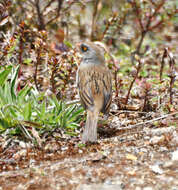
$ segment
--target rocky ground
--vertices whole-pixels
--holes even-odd
[[[99,129],[100,139],[97,144],[89,144],[83,147],[78,138],[72,138],[68,140],[62,140],[47,139],[43,147],[32,147],[29,143],[25,143],[21,141],[9,142],[1,142],[0,157],[0,190],[55,190],[59,189],[64,190],[74,189],[79,190],[122,190],[126,189],[133,190],[178,190],[178,129],[174,126],[160,127],[156,128],[149,124],[144,124],[131,129],[122,130],[120,129]],[[109,131],[108,136],[105,138],[103,130]],[[175,115],[170,117],[176,121]]]

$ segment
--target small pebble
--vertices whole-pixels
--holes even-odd
[[[83,152],[83,150],[79,149],[78,151],[81,155]]]
[[[155,136],[151,138],[149,142],[151,143],[149,144],[157,144],[163,142],[165,140],[165,136],[161,135],[163,136]]]
[[[172,160],[174,161],[178,160],[178,150],[177,150],[173,152],[172,155]]]
[[[26,143],[25,143],[22,141],[20,141],[19,144],[22,148],[26,148]]]
[[[163,174],[163,170],[159,167],[160,166],[156,164],[151,166],[150,167],[150,168],[154,173],[159,174]]]
[[[173,166],[173,162],[172,161],[168,161],[166,162],[165,162],[163,166],[164,168],[168,168],[172,166]]]
[[[147,187],[143,188],[143,190],[153,190],[153,188],[151,187]]]
[[[151,138],[149,136],[145,136],[144,139],[145,140],[149,140]]]

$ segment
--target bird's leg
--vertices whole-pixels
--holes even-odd
[[[89,141],[90,142],[96,142],[97,140],[97,128],[98,116],[99,112],[97,111],[93,111],[87,110],[87,118],[86,123],[82,137],[82,142],[84,143]]]

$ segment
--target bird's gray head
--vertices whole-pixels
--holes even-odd
[[[83,59],[83,60],[91,62],[99,63],[103,63],[105,62],[104,58],[104,54],[101,48],[99,47],[95,44],[91,42],[87,42],[85,43],[81,43],[80,46],[80,51],[82,55]]]

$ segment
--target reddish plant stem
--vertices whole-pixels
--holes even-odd
[[[49,8],[54,1],[55,0],[50,0],[47,4],[42,11],[43,12],[45,12],[47,8]]]
[[[150,106],[149,99],[149,94],[151,93],[149,93],[151,88],[151,84],[146,81],[145,81],[142,83],[144,92],[144,98],[143,96],[144,100],[142,111],[146,111],[144,112],[151,111],[149,110],[153,108]]]
[[[141,37],[137,47],[136,49],[136,53],[140,55],[140,52],[141,46],[146,35],[147,31],[142,31],[141,33]]]
[[[109,29],[111,25],[112,25],[116,18],[117,14],[114,13],[110,21],[108,19],[107,25],[106,23],[106,27],[100,39],[101,42],[103,40],[105,35]]]
[[[142,61],[138,60],[139,63],[137,67],[137,71],[134,77],[134,78],[131,83],[129,89],[125,100],[125,104],[129,103],[128,102],[129,96],[134,83],[138,76],[139,72],[141,68],[142,63],[140,62]]]
[[[142,111],[146,111],[146,107],[148,98],[148,91],[146,89],[144,96],[144,100],[143,107]]]
[[[19,41],[19,65],[23,64],[22,63],[22,60],[23,48],[23,31]]]
[[[165,47],[164,51],[161,62],[160,73],[160,81],[162,81],[162,75],[165,63],[164,59],[167,57],[167,51]]]
[[[175,65],[175,61],[171,56],[168,51],[167,54],[170,60],[169,62],[170,68],[170,74],[168,75],[170,78],[170,85],[169,89],[170,99],[170,103],[172,106],[173,102],[173,87],[176,77],[174,65]]]
[[[92,24],[91,29],[92,27],[90,38],[92,42],[94,39],[94,34],[96,27],[96,18],[98,9],[98,5],[100,1],[101,0],[95,0],[94,3],[94,8],[92,18]]]
[[[152,20],[156,15],[164,4],[165,2],[165,0],[162,0],[160,4],[158,5],[154,5],[156,6],[154,11],[151,15],[151,13],[148,14],[150,14],[146,23],[145,26],[143,25],[140,14],[140,10],[136,3],[136,1],[133,2],[132,5],[135,9],[137,17],[138,15],[137,19],[140,27],[141,33],[141,37],[135,52],[140,55],[142,53],[140,52],[141,46],[146,35],[148,31],[150,31],[157,27],[163,22],[162,20],[157,23],[154,25],[150,27],[151,22]]]
[[[118,85],[118,80],[117,75],[118,71],[119,70],[115,69],[114,74],[115,88],[115,97],[118,97],[119,92]]]
[[[21,68],[22,62],[23,49],[23,45],[24,31],[24,23],[21,23],[20,26],[20,30],[21,34],[19,42],[19,58],[18,56],[19,67],[18,78],[20,78],[22,74]],[[20,81],[17,86],[17,90],[20,91],[21,90]]]
[[[45,25],[42,13],[41,12],[39,2],[40,4],[39,0],[35,0],[35,4],[38,17],[38,29],[40,30],[44,30],[45,29]]]
[[[163,20],[158,21],[155,25],[154,25],[148,28],[149,32],[150,31],[158,27],[159,27],[159,24],[160,26],[163,22]]]
[[[131,3],[132,5],[135,9],[135,10],[137,17],[136,17],[138,21],[141,31],[142,31],[144,30],[144,26],[143,26],[140,14],[139,6],[138,8],[137,4],[135,0]]]
[[[169,89],[170,99],[170,103],[172,106],[173,102],[173,87],[175,80],[175,78],[176,76],[174,71],[172,71],[169,77],[170,77],[170,85]]]
[[[59,18],[60,14],[60,9],[61,11],[62,5],[64,0],[58,0],[58,6],[56,12],[57,12],[55,17],[49,20],[46,24],[47,26],[49,24],[58,18]]]
[[[41,50],[40,46],[37,50],[37,61],[35,65],[35,69],[34,78],[35,85],[37,89],[38,90],[39,90],[38,85],[37,78],[38,70],[38,66],[40,63],[41,58],[40,57]]]
[[[58,62],[57,58],[55,57],[53,60],[54,65],[52,70],[51,79],[50,78],[52,88],[52,92],[55,94],[56,94],[55,81],[54,79],[56,71],[56,67]]]
[[[158,23],[151,27],[150,26],[151,23],[153,18],[154,18],[164,4],[165,2],[165,0],[162,0],[160,4],[158,5],[154,5],[155,7],[155,9],[153,13],[151,15],[151,9],[150,11],[148,19],[144,27],[141,17],[140,10],[135,0],[131,3],[135,10],[137,16],[138,16],[137,18],[140,28],[141,33],[141,37],[137,46],[136,50],[133,54],[132,63],[134,65],[135,58],[135,54],[141,55],[142,54],[140,50],[145,37],[148,32],[149,31],[159,26],[162,22],[163,21],[158,22]],[[128,103],[128,99],[129,99],[130,92],[135,81],[137,77],[141,67],[141,63],[139,60],[139,66],[137,68],[137,72],[133,80],[130,85],[126,98],[125,103],[126,104]]]
[[[170,71],[168,75],[170,79],[169,88],[170,104],[173,104],[173,87],[176,77],[174,65],[175,65],[175,61],[171,55],[170,54],[167,47],[166,49],[165,47],[161,62],[160,75],[160,82],[162,79],[162,75],[165,63],[165,58],[168,57],[169,59],[169,63]]]
[[[156,6],[156,3],[152,0],[148,0],[155,6]]]
[[[69,83],[72,71],[72,67],[71,66],[67,69],[68,73],[69,74],[65,75],[65,79],[63,80],[64,82],[63,92],[64,90],[65,92],[67,84]],[[71,65],[72,65],[74,61],[73,57],[71,57]]]

